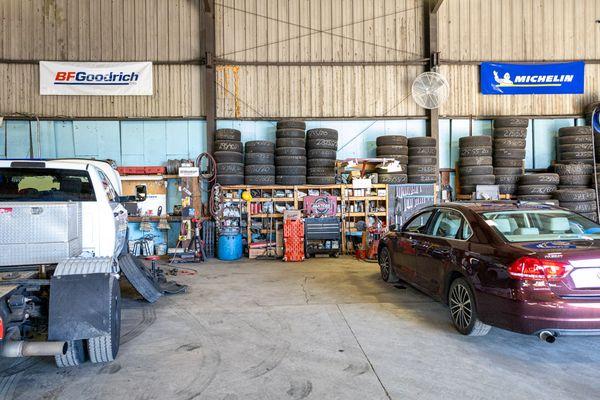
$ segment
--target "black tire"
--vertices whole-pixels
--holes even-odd
[[[244,184],[244,177],[243,173],[238,175],[217,175],[216,182],[222,185],[240,185]]]
[[[526,150],[524,149],[516,149],[496,148],[498,149],[494,149],[494,158],[500,158],[517,159],[522,160],[525,158]]]
[[[408,179],[408,175],[401,173],[381,173],[379,174],[378,175],[378,183],[385,184],[402,184],[407,183]]]
[[[552,195],[519,195],[518,194],[517,199],[524,201],[543,201],[550,200],[552,199]]]
[[[471,195],[472,193],[476,191],[476,186],[474,185],[461,185],[461,189],[460,193],[463,194]]]
[[[338,137],[338,131],[333,129],[325,128],[317,128],[315,129],[311,129],[306,132],[306,135],[307,139],[333,139],[337,141]]]
[[[408,175],[430,174],[436,174],[437,172],[437,166],[435,165],[408,165],[407,170]]]
[[[391,159],[397,160],[399,164],[403,165],[407,165],[409,162],[409,157],[405,155],[386,155],[384,156],[378,156],[378,158]]]
[[[518,186],[514,184],[500,184],[498,185],[499,189],[499,193],[502,194],[507,194],[512,195],[516,194]]]
[[[527,128],[509,127],[506,128],[498,128],[494,129],[493,136],[496,139],[512,138],[525,139],[527,136]]]
[[[492,146],[492,140],[491,136],[468,136],[459,138],[459,148],[472,147],[481,147]]]
[[[525,149],[526,145],[526,139],[512,138],[508,138],[502,139],[496,138],[493,143],[494,149]]]
[[[480,157],[465,157],[459,158],[459,165],[464,167],[465,166],[482,166],[486,165],[491,166],[492,164],[492,157],[487,156],[484,156]]]
[[[384,146],[378,146],[376,149],[376,155],[378,156],[401,155],[408,155],[408,147],[406,146],[397,146],[388,145]]]
[[[246,186],[247,185],[274,185],[275,183],[275,176],[273,175],[246,175],[244,178]]]
[[[437,180],[437,175],[433,174],[422,174],[418,175],[408,175],[408,183],[424,184],[435,183]]]
[[[581,215],[595,222],[598,222],[598,217],[597,212],[595,209],[593,212],[585,213],[586,212],[578,213]]]
[[[110,299],[110,331],[109,335],[91,338],[87,339],[88,354],[92,363],[101,363],[115,361],[119,349],[120,341],[121,319],[121,298],[119,282],[117,278],[111,276],[110,281],[110,288],[111,292]]]
[[[245,158],[245,165],[274,165],[275,157],[273,153],[246,153]]]
[[[275,145],[273,142],[261,140],[256,141],[249,141],[245,143],[245,153],[273,153],[275,150]]]
[[[244,164],[242,163],[218,163],[217,166],[217,174],[220,175],[243,175],[244,171]]]
[[[593,175],[588,174],[586,175],[564,175],[560,176],[560,185],[567,186],[579,186],[588,187],[593,185]]]
[[[337,139],[308,139],[306,143],[306,147],[310,150],[311,149],[328,149],[337,150],[338,144]]]
[[[520,185],[551,185],[555,186],[559,184],[560,179],[558,174],[550,173],[539,173],[535,174],[521,175],[519,182]]]
[[[275,165],[278,166],[306,166],[306,157],[302,156],[276,156],[275,159]]]
[[[578,144],[591,144],[592,142],[592,136],[590,135],[577,135],[573,136],[569,136],[557,137],[559,146],[561,145]]]
[[[596,191],[593,189],[562,189],[554,192],[553,197],[561,202],[583,202],[595,200],[596,196]]]
[[[596,201],[580,201],[570,202],[560,201],[559,206],[579,213],[589,213],[593,212],[597,210]]]
[[[593,159],[594,155],[594,151],[580,151],[576,152],[564,152],[560,153],[560,157],[561,161],[570,160],[576,160],[574,161],[585,159]]]
[[[409,157],[412,156],[437,156],[437,148],[435,147],[424,147],[426,146],[418,147],[410,147],[409,145],[408,149],[408,153]]]
[[[337,154],[336,150],[326,149],[309,149],[307,152],[307,158],[336,159]]]
[[[410,158],[410,164],[413,165],[437,165],[437,157],[427,156],[415,156]],[[399,160],[402,165],[402,161]]]
[[[467,280],[461,277],[456,279],[452,282],[448,291],[447,303],[449,307],[450,314],[450,318],[456,330],[464,335],[471,336],[484,336],[490,331],[491,326],[483,323],[478,319],[476,305],[476,300],[472,290]]]
[[[215,161],[218,163],[240,163],[244,161],[244,157],[242,153],[241,152],[223,151],[215,151],[214,154]]]
[[[378,263],[380,267],[380,275],[384,282],[391,283],[396,283],[400,281],[393,267],[389,250],[384,246],[380,251],[378,255]]]
[[[562,165],[563,164],[584,164],[593,165],[594,163],[594,159],[592,158],[584,158],[580,159],[563,159],[560,161]]]
[[[463,147],[459,149],[459,157],[474,157],[487,156],[491,156],[493,151],[491,146],[474,146],[472,147]]]
[[[493,160],[493,166],[496,167],[515,167],[524,168],[524,160],[522,159],[499,159],[497,158]]]
[[[305,139],[301,138],[282,138],[280,139],[276,139],[276,146],[277,148],[284,147],[305,147],[306,143]]]
[[[560,153],[571,152],[589,152],[594,151],[594,149],[592,143],[578,143],[574,144],[563,144],[559,145],[559,151]]]
[[[336,163],[336,159],[331,159],[325,158],[327,159],[317,158],[311,158],[307,160],[307,166],[308,168],[319,167],[334,167]]]
[[[243,151],[243,146],[241,141],[215,141],[214,144],[214,148],[216,152],[226,151],[227,152],[235,152],[242,153]]]
[[[215,132],[215,140],[218,141],[240,141],[241,139],[241,133],[239,130],[235,129],[217,129]]]
[[[495,184],[500,185],[515,185],[517,184],[520,177],[519,175],[495,175]]]
[[[312,185],[334,185],[335,183],[335,176],[307,176],[306,179],[306,183]]]
[[[78,366],[84,363],[86,359],[85,354],[83,343],[83,340],[75,340],[67,342],[67,350],[65,354],[61,355],[55,355],[55,363],[58,368],[64,368]]]
[[[300,129],[278,129],[276,132],[276,139],[295,138],[305,139],[305,131]]]
[[[278,147],[275,151],[276,156],[306,156],[306,148],[304,147]]]
[[[482,165],[484,166],[473,166],[459,167],[459,170],[460,176],[479,175],[490,175],[494,174],[494,169],[492,166],[486,165]]]
[[[590,126],[574,126],[572,127],[565,127],[559,128],[558,135],[559,137],[578,136],[587,136],[591,137],[592,131],[592,127]]]
[[[408,146],[413,148],[418,147],[431,147],[436,148],[437,144],[437,142],[435,138],[429,137],[410,137],[412,138],[408,138]]]
[[[519,185],[517,192],[520,195],[548,195],[553,194],[556,190],[556,185]]]
[[[315,176],[326,176],[331,177],[335,176],[335,168],[331,167],[313,167],[307,169],[306,175],[314,177]]]
[[[461,184],[466,186],[473,185],[491,185],[495,184],[495,179],[494,175],[472,175],[468,176],[461,176],[460,179]]]
[[[512,127],[527,128],[528,126],[529,120],[525,118],[509,117],[503,117],[501,118],[496,118],[494,121],[494,128],[507,128]]]
[[[146,268],[141,261],[133,257],[130,253],[118,258],[119,269],[123,272],[127,279],[144,299],[150,303],[156,302],[163,294],[154,286],[150,272]]]
[[[304,121],[294,120],[282,120],[277,122],[277,129],[299,129],[304,130],[306,129],[306,125]]]
[[[285,175],[290,176],[305,175],[307,174],[307,170],[306,166],[277,166],[276,169],[276,175]]]
[[[408,140],[406,136],[400,135],[390,135],[386,136],[381,136],[376,138],[376,145],[379,146],[407,146],[408,142]]]
[[[306,178],[306,176],[302,175],[293,176],[285,175],[278,175],[276,176],[275,177],[275,183],[278,185],[303,185],[307,183]]]
[[[515,167],[496,167],[494,168],[493,169],[493,174],[496,175],[522,175],[525,173],[524,172],[523,168]]]
[[[582,175],[593,174],[594,170],[593,165],[585,164],[556,164],[554,167],[556,173],[562,176],[565,175]]]
[[[244,169],[244,172],[246,176],[251,175],[275,175],[275,166],[273,165],[269,165],[263,164],[265,165],[246,165]]]

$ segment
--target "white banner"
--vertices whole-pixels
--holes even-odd
[[[40,95],[88,95],[103,96],[126,95],[153,95],[152,62],[62,62],[40,61]]]

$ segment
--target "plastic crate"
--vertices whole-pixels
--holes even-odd
[[[304,238],[304,222],[301,220],[286,220],[284,223],[284,238]]]
[[[287,262],[297,262],[305,260],[304,251],[304,241],[302,237],[291,237],[284,239],[284,247],[285,247],[283,260]]]

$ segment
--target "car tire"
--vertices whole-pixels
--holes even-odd
[[[386,174],[380,173],[378,175],[378,183],[383,184],[403,184],[407,183],[409,177],[405,174],[400,172],[401,173],[384,173]]]
[[[110,333],[107,335],[87,339],[88,354],[92,363],[103,363],[115,360],[119,349],[121,325],[121,299],[119,283],[116,278],[111,278],[111,290],[110,313],[111,317],[110,322]]]
[[[322,138],[318,139],[310,139],[306,140],[306,148],[310,150],[313,149],[326,149],[337,150],[338,144],[338,143],[337,139],[333,139]]]
[[[245,143],[245,153],[274,153],[275,149],[275,145],[273,142],[262,140],[256,141],[249,141]]]
[[[408,149],[408,153],[409,157],[416,156],[437,156],[437,151],[436,147],[427,147],[423,146],[415,147],[410,147],[409,145]]]
[[[301,129],[285,128],[287,129],[278,129],[276,132],[276,139],[297,138],[305,139],[305,131]]]
[[[466,136],[459,138],[459,148],[474,147],[492,147],[492,136]]]
[[[592,133],[592,126],[572,126],[570,127],[565,127],[559,128],[558,135],[559,137],[582,136],[587,137],[591,137]]]
[[[494,139],[506,139],[510,138],[525,139],[527,136],[527,128],[511,127],[504,128],[494,128],[493,135]]]
[[[303,138],[279,138],[281,139],[276,139],[276,146],[277,148],[284,147],[305,147],[306,143],[305,139]]]
[[[393,145],[387,145],[383,146],[378,146],[376,149],[376,154],[379,158],[379,156],[402,155],[404,156],[408,155],[408,148],[407,146]]]
[[[275,176],[273,175],[245,175],[244,180],[246,185],[274,185],[275,183]]]
[[[406,136],[398,135],[390,135],[386,136],[381,136],[376,138],[376,145],[379,146],[407,146],[408,142],[408,140]]]
[[[497,149],[503,148],[504,149],[525,149],[526,145],[526,139],[514,138],[494,138],[494,148]]]
[[[306,179],[306,184],[313,185],[334,185],[335,183],[335,176],[307,176]]]
[[[311,129],[306,132],[306,138],[310,140],[311,139],[332,139],[337,141],[338,137],[338,131],[333,129],[325,128],[314,128],[316,129]]]
[[[307,170],[306,166],[277,166],[275,175],[296,176],[302,175],[306,175],[307,174]]]
[[[492,146],[473,146],[471,147],[464,147],[460,148],[459,153],[459,157],[471,157],[492,156]]]
[[[515,159],[501,158],[499,159],[497,158],[493,160],[493,166],[496,167],[515,167],[524,168],[524,160],[522,159]]]
[[[507,117],[503,117],[501,118],[496,118],[494,121],[494,128],[505,128],[512,127],[527,128],[528,126],[529,120],[525,118]]]
[[[275,157],[272,153],[245,153],[245,161],[246,165],[274,165]]]
[[[214,143],[214,148],[215,152],[233,152],[242,153],[243,151],[243,145],[241,141],[216,140]]]
[[[306,156],[306,148],[304,147],[278,147],[275,151],[276,156]]]
[[[437,142],[435,138],[429,137],[410,137],[412,138],[408,138],[408,146],[413,148],[418,147],[432,148],[436,148],[436,144]]]
[[[479,157],[467,157],[459,158],[459,166],[483,166],[487,165],[491,166],[492,164],[492,157],[490,156],[483,156]]]
[[[562,176],[565,175],[582,175],[593,174],[594,169],[593,165],[585,164],[556,164],[554,168],[556,173]]]
[[[490,175],[494,174],[494,168],[490,165],[482,165],[480,166],[471,166],[459,167],[460,176],[481,175]]]
[[[389,251],[387,247],[383,247],[381,251],[379,252],[378,261],[380,268],[380,273],[383,280],[388,283],[397,283],[399,280],[392,266],[391,257]]]
[[[55,355],[55,363],[58,368],[64,368],[78,366],[85,362],[85,354],[83,344],[83,340],[75,340],[67,342],[68,346],[67,351],[64,355]]]
[[[282,120],[277,122],[277,129],[298,129],[305,130],[306,128],[306,124],[304,121],[294,120]]]
[[[558,185],[560,180],[558,174],[552,173],[540,173],[536,174],[532,174],[524,175],[520,176],[519,183],[521,185]]]
[[[450,317],[455,329],[462,334],[468,336],[484,336],[490,331],[491,326],[483,323],[478,319],[477,314],[475,297],[471,288],[465,278],[457,278],[452,283],[448,292],[448,302]]]
[[[241,131],[240,131],[236,129],[217,129],[215,132],[215,140],[218,141],[240,141],[241,139]]]
[[[595,200],[596,196],[596,191],[593,189],[563,189],[557,190],[553,193],[555,199],[559,200],[561,202],[582,202],[591,201]]]

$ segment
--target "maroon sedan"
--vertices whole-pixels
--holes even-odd
[[[510,202],[467,202],[446,204],[422,209],[400,228],[392,230],[380,242],[378,252],[382,278],[388,282],[404,281],[448,305],[451,319],[457,330],[466,335],[479,336],[489,332],[491,325],[521,333],[539,335],[541,339],[551,342],[559,335],[581,335],[600,334],[600,225],[580,215],[567,210],[542,204]]]

